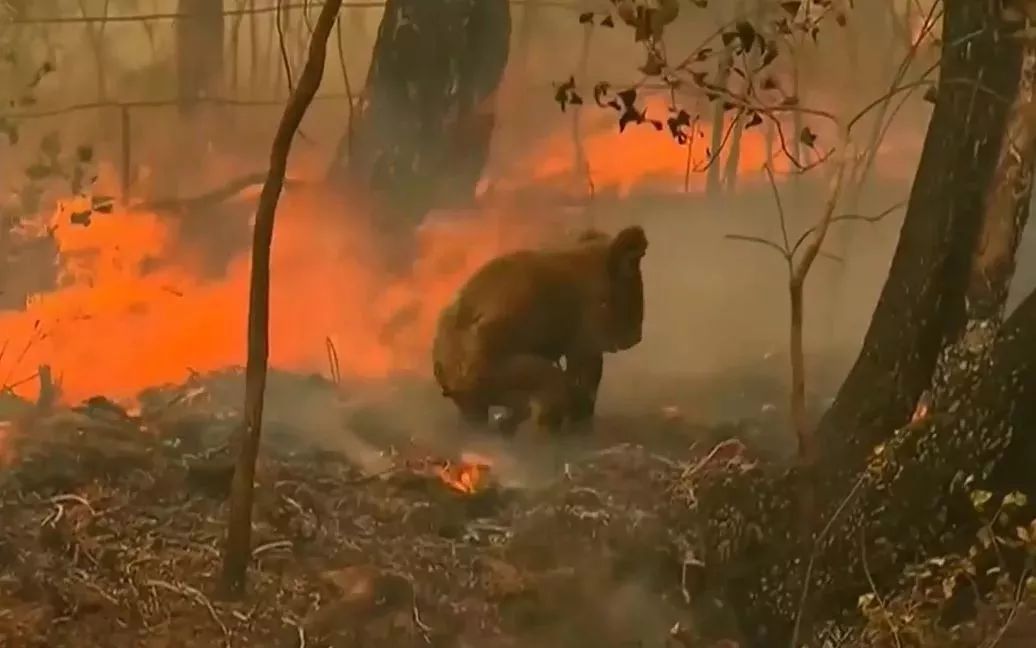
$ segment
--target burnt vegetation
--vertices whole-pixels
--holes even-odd
[[[616,12],[634,31],[646,54],[642,81],[622,90],[600,82],[591,90],[595,104],[615,111],[620,132],[635,124],[668,131],[678,145],[691,146],[701,117],[680,107],[679,96],[700,92],[722,113],[735,113],[719,143],[722,149],[734,127],[774,123],[782,152],[798,173],[833,164],[831,197],[818,223],[791,247],[782,218],[783,244],[741,236],[777,250],[788,261],[792,306],[792,411],[800,397],[801,283],[835,215],[855,126],[862,115],[894,96],[921,86],[934,108],[896,253],[861,352],[832,405],[813,430],[797,422],[800,461],[792,468],[765,465],[714,474],[695,483],[703,568],[709,585],[701,595],[718,597],[731,607],[747,645],[924,645],[1000,641],[1006,629],[980,640],[972,618],[961,624],[960,606],[982,610],[1004,583],[1017,583],[1001,607],[1012,610],[1005,623],[1026,612],[1032,589],[1030,533],[1023,524],[1004,546],[991,529],[1017,514],[1024,523],[1032,516],[1031,430],[1034,424],[1031,321],[1036,295],[1031,295],[1004,321],[1004,304],[1020,233],[1027,219],[1031,190],[1033,49],[1029,39],[1027,5],[1008,8],[934,4],[927,18],[942,18],[938,80],[928,78],[934,67],[915,82],[897,82],[888,93],[847,118],[806,106],[766,71],[800,38],[818,39],[852,19],[850,2],[779,2],[765,21],[735,20],[679,61],[665,56],[664,27],[686,4],[614,2],[615,12],[581,15],[580,21],[612,29]],[[826,149],[810,124],[786,135],[781,115],[832,122],[841,141]],[[648,91],[670,96],[669,116],[652,116],[636,102]],[[712,82],[707,67],[723,56],[740,90]],[[556,87],[560,108],[584,103],[574,77]],[[1001,564],[976,561],[977,547],[1004,547]],[[917,588],[939,571],[944,588],[929,598]],[[990,522],[978,513],[993,493],[1004,500]],[[877,626],[853,635],[859,607]],[[812,153],[811,161],[793,152],[788,142],[799,143]],[[717,160],[721,150],[707,148],[703,171]],[[810,242],[806,264],[797,252],[804,240]],[[935,610],[937,623],[916,619]]]
[[[469,421],[485,426],[491,406],[510,406],[510,427],[531,416],[541,429],[533,448],[457,453],[458,439],[392,428],[343,385],[336,347],[327,339],[331,379],[269,371],[271,250],[277,201],[286,184],[289,151],[324,75],[329,38],[341,37],[340,0],[325,0],[307,34],[305,65],[295,80],[282,33],[278,44],[291,94],[272,145],[253,230],[247,368],[192,375],[185,385],[148,388],[132,411],[100,396],[66,408],[50,366],[38,367],[39,399],[21,400],[7,381],[0,392],[0,644],[15,646],[185,645],[358,646],[754,646],[1023,646],[1036,638],[1036,292],[1007,315],[1007,295],[1028,214],[1036,143],[1036,51],[1028,2],[933,2],[912,48],[939,26],[939,63],[909,81],[904,62],[887,93],[845,114],[806,105],[778,67],[803,41],[820,41],[855,20],[853,0],[762,2],[677,59],[665,31],[680,15],[708,8],[708,0],[611,0],[609,10],[572,16],[585,29],[625,30],[644,52],[638,83],[622,85],[571,77],[552,87],[559,109],[613,111],[617,130],[654,129],[688,150],[688,169],[719,183],[718,165],[744,131],[771,128],[776,152],[765,166],[781,237],[728,236],[780,255],[787,271],[790,376],[787,411],[797,450],[791,462],[772,455],[749,424],[695,429],[695,445],[673,442],[675,420],[598,420],[591,436],[561,439],[559,422],[592,420],[605,356],[639,344],[645,310],[640,264],[652,233],[634,225],[610,235],[592,232],[564,250],[530,250],[497,257],[461,287],[441,317],[429,364],[441,390]],[[484,167],[510,41],[511,11],[504,0],[387,0],[362,97],[348,96],[349,122],[327,174],[328,182],[365,190],[383,233],[408,236],[434,207],[470,205]],[[833,229],[851,221],[877,222],[905,205],[899,241],[862,346],[836,397],[815,422],[807,412],[803,288]],[[115,198],[94,194],[96,151],[47,136],[0,217],[0,271],[7,272],[54,234],[21,226],[39,215],[46,191],[73,193],[68,222],[82,228],[116,209]],[[879,139],[858,133],[864,115],[889,112],[914,93],[933,106],[909,200],[873,214],[854,214],[844,207],[873,166]],[[204,2],[179,2],[180,112],[195,114],[217,89],[225,15]],[[777,176],[778,156],[796,177],[826,172],[830,187],[811,227],[790,234]],[[48,62],[17,91],[0,117],[0,135],[13,147],[20,139],[19,111],[33,105],[33,88],[55,70]],[[529,452],[548,475],[508,480],[510,451]],[[0,295],[5,307],[56,285],[56,275],[23,281],[18,296]],[[351,449],[335,452],[312,440],[317,427]],[[715,124],[702,159],[692,158],[706,120]],[[424,404],[421,388],[406,384],[394,398]],[[667,112],[654,115],[645,105],[648,96],[663,97]],[[313,420],[282,416],[302,401]],[[28,4],[12,2],[5,12],[24,20]]]

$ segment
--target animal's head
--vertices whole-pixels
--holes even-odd
[[[644,230],[639,226],[631,226],[619,231],[606,247],[606,302],[602,305],[606,315],[610,340],[607,350],[616,351],[629,349],[641,341],[644,312],[644,300],[641,261],[649,245]]]

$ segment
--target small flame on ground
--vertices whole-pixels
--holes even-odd
[[[483,456],[468,452],[463,452],[458,463],[446,462],[439,470],[439,477],[445,484],[454,490],[467,494],[474,494],[484,486],[492,463]]]
[[[918,405],[911,419],[911,423],[914,423],[923,419],[927,416],[929,409],[927,403],[921,401]]]

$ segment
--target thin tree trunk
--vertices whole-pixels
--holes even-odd
[[[248,564],[251,557],[251,527],[254,484],[261,433],[264,393],[268,363],[270,255],[276,209],[286,173],[287,161],[293,139],[307,110],[319,88],[325,67],[327,42],[343,0],[325,0],[311,40],[307,60],[297,87],[290,97],[271,148],[269,173],[261,193],[255,219],[248,319],[248,346],[243,427],[238,433],[237,461],[232,486],[226,539],[223,557],[222,587],[226,596],[237,597],[244,593]]]
[[[186,17],[178,19],[176,26],[176,37],[179,91],[182,112],[186,114],[193,110],[199,98],[203,96],[218,96],[224,76],[224,21],[222,0],[215,2],[207,0],[178,0],[178,12]]]
[[[711,139],[709,150],[712,161],[708,169],[706,179],[706,193],[711,197],[717,197],[721,190],[721,175],[720,154],[726,130],[726,111],[721,101],[713,102],[713,111]],[[726,88],[729,81],[730,71],[733,64],[733,54],[731,48],[727,47],[720,56],[714,83],[717,87]]]
[[[253,99],[259,96],[258,92],[261,86],[259,76],[259,42],[258,18],[256,12],[255,0],[248,0],[248,7],[250,12],[249,19],[249,73],[250,93]]]
[[[723,178],[724,190],[727,195],[733,195],[736,191],[738,172],[740,161],[741,143],[744,130],[744,114],[740,112],[735,115],[732,130],[727,148],[727,155],[725,168]]]
[[[230,42],[230,81],[229,81],[234,97],[238,96],[240,89],[240,59],[239,55],[240,47],[240,36],[241,26],[244,18],[244,14],[238,14],[234,19],[231,27]],[[244,6],[244,0],[239,0],[236,9],[241,10]]]
[[[736,191],[740,162],[741,144],[745,126],[745,115],[741,112],[737,112],[728,144],[726,163],[723,178],[724,190],[729,195],[733,195]],[[759,62],[757,51],[754,47],[748,55],[741,55],[741,63],[749,69],[743,71],[746,76],[740,83],[747,88],[749,82],[748,77]],[[743,0],[737,0],[734,9],[737,20],[742,20],[748,17]],[[756,12],[753,18],[756,24],[763,24],[760,13]]]
[[[92,22],[86,23],[85,28],[93,50],[96,69],[97,99],[101,103],[107,100],[107,84],[106,51],[104,39],[109,11],[110,0],[105,0],[102,11],[102,19],[99,27],[95,28]],[[83,17],[89,17],[85,0],[79,0],[79,7]]]
[[[572,106],[572,133],[574,152],[574,175],[577,182],[585,188],[589,197],[593,198],[594,190],[592,172],[589,161],[586,154],[581,127],[582,105]],[[585,82],[589,60],[591,43],[593,32],[593,25],[584,25],[583,40],[577,70],[577,79],[581,82]]]

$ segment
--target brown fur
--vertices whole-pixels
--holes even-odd
[[[534,414],[539,425],[554,429],[566,418],[577,420],[591,418],[602,371],[603,354],[628,349],[640,342],[643,313],[643,287],[639,263],[647,248],[647,238],[640,227],[628,227],[613,237],[590,229],[573,244],[553,249],[525,250],[503,255],[487,263],[462,286],[452,303],[441,312],[433,347],[434,374],[445,396],[453,400],[467,419],[485,423],[490,405],[503,405],[515,412],[514,425]],[[567,365],[564,371],[558,365],[563,356]]]

